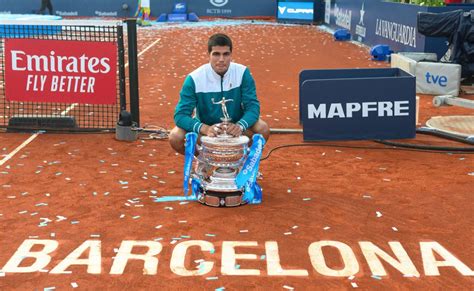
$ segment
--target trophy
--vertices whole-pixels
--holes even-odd
[[[209,206],[218,207],[233,207],[245,204],[242,199],[244,189],[239,189],[235,182],[235,178],[241,170],[248,153],[248,148],[249,138],[245,135],[234,137],[226,132],[227,125],[232,121],[227,111],[226,103],[234,101],[231,99],[226,99],[223,97],[220,101],[216,102],[212,99],[213,104],[221,106],[223,115],[221,119],[224,132],[215,137],[205,136],[201,136],[201,144],[198,148],[197,162],[194,171],[193,178],[199,180],[199,197],[198,201]]]

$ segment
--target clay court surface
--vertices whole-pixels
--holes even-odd
[[[0,289],[35,290],[52,287],[58,290],[78,289],[87,290],[154,290],[163,289],[246,290],[251,288],[272,290],[299,289],[311,290],[320,289],[472,290],[474,282],[471,271],[460,272],[460,264],[474,269],[473,227],[474,217],[474,164],[472,155],[393,150],[370,141],[335,142],[317,143],[321,146],[283,148],[272,153],[269,158],[261,162],[263,203],[259,205],[220,209],[206,207],[196,203],[155,203],[154,197],[182,194],[183,157],[175,154],[165,140],[142,140],[131,143],[115,141],[113,134],[43,134],[36,138],[0,168],[0,269],[6,264],[24,241],[29,239],[57,241],[59,245],[50,255],[52,260],[37,273],[4,273],[0,278]],[[252,24],[193,28],[139,29],[139,52],[159,38],[158,42],[139,58],[141,125],[154,125],[172,129],[173,113],[184,77],[196,67],[208,61],[206,42],[211,33],[222,32],[229,34],[234,42],[233,61],[248,65],[256,81],[262,117],[273,128],[300,128],[298,120],[298,74],[303,69],[386,67],[390,64],[370,61],[367,49],[350,43],[334,42],[331,35],[312,26],[287,26],[271,24],[265,25]],[[154,241],[162,244],[156,275],[145,274],[143,260],[130,260],[122,274],[110,274],[116,252],[122,242],[127,241]],[[361,249],[360,242],[371,242],[396,259],[388,242],[400,242],[420,276],[409,276],[382,260],[387,276],[374,276]],[[100,263],[99,274],[88,273],[88,265],[71,265],[65,274],[49,273],[86,240],[101,241],[100,256],[88,259]],[[352,277],[323,275],[313,266],[308,249],[313,242],[331,241],[345,244],[354,254],[345,261],[335,247],[324,247],[324,260],[318,262],[336,271],[357,265],[359,269]],[[190,240],[202,240],[212,244],[215,251],[202,251],[196,246],[189,249],[184,259],[186,269],[199,271],[199,259],[215,263],[209,272],[197,272],[195,276],[179,276],[169,268],[176,245]],[[236,246],[236,254],[255,254],[253,259],[236,259],[236,270],[256,269],[260,274],[239,276],[223,274],[221,267],[228,256],[223,256],[222,247],[225,242],[247,242],[249,246]],[[447,261],[448,266],[439,266],[439,275],[426,275],[420,244],[436,242],[449,252],[455,259],[433,250],[434,256],[439,262]],[[420,102],[420,124],[437,115],[472,115],[473,111],[457,107],[435,108],[431,105],[432,96],[422,96]],[[295,269],[308,271],[304,276],[270,274],[267,269],[268,259],[276,257],[266,252],[266,242],[277,242],[281,267],[286,270]],[[7,155],[32,135],[0,133],[0,155]],[[271,136],[264,153],[277,146],[304,142],[301,134]],[[415,140],[405,141],[426,145],[467,146],[434,137],[418,136]],[[147,247],[135,247],[133,253],[146,254]],[[34,260],[27,257],[21,266],[33,265]],[[346,146],[368,147],[357,150]],[[89,258],[87,250],[80,258]],[[448,264],[457,261],[457,267]]]

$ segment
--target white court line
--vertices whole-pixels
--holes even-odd
[[[152,47],[162,39],[159,38],[156,40],[142,51],[137,55],[137,59],[139,57]],[[128,65],[128,61],[125,65],[126,68]]]
[[[23,148],[33,141],[39,134],[37,133],[31,136],[24,142],[0,161],[0,167],[4,164]],[[137,58],[141,56],[142,55],[153,46],[160,41],[160,38],[156,40],[137,55]],[[71,110],[78,104],[74,103],[61,113],[61,116],[63,116],[69,112]],[[127,62],[124,67],[128,67],[129,63]]]
[[[18,152],[25,147],[35,139],[39,134],[40,133],[36,133],[31,136],[19,146],[13,151],[3,158],[0,162],[0,166],[1,166],[7,162],[9,160]]]
[[[137,58],[144,54],[147,51],[162,39],[159,38],[156,40],[148,46],[142,51],[137,55]],[[62,111],[60,115],[63,116],[64,116],[70,111],[75,108],[78,104],[79,103],[73,103],[67,108],[65,109],[67,110]],[[124,66],[125,68],[129,66],[129,62],[127,62]]]

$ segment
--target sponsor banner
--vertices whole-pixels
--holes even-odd
[[[330,24],[331,8],[331,0],[325,0],[325,5],[324,22],[326,24]]]
[[[187,14],[181,14],[171,13],[173,14],[168,14],[168,21],[172,22],[176,22],[185,21],[187,20]]]
[[[185,13],[187,12],[187,8],[186,3],[180,2],[179,3],[175,3],[173,10],[173,13]]]
[[[230,4],[229,6],[229,0],[209,0],[209,2],[206,6],[205,10],[204,15],[221,15],[232,16],[233,12],[233,6],[232,8]],[[197,8],[199,11],[198,7]]]
[[[167,14],[172,13],[174,6],[178,2],[187,4],[187,11],[182,13],[188,13],[193,12],[200,16],[215,16],[234,17],[257,16],[262,16],[275,17],[276,8],[276,1],[272,0],[258,0],[258,6],[254,0],[183,0],[179,1],[173,0],[161,0],[159,1],[151,1],[151,18],[156,17],[163,13]],[[57,14],[63,16],[88,16],[111,17],[133,17],[137,8],[138,0],[83,0],[79,1],[75,0],[63,0],[52,3],[55,10],[65,14]],[[17,14],[27,14],[38,11],[41,4],[36,0],[0,0],[1,6],[0,10],[10,11]],[[78,15],[68,14],[76,11]]]
[[[233,14],[233,9],[235,9],[229,2],[229,0],[209,0],[208,3],[200,3],[196,2],[196,6],[192,5],[193,6],[194,6],[198,14],[198,15],[227,16],[232,16]],[[204,7],[200,6],[204,5]]]
[[[108,42],[94,42],[26,39],[5,39],[5,96],[8,101],[46,102],[63,103],[98,104],[115,104],[117,91],[117,44]]]
[[[234,17],[257,16],[264,16],[275,17],[276,8],[276,1],[272,0],[259,0],[257,6],[255,0],[187,0],[186,2],[188,6],[188,13],[193,12],[200,16]]]
[[[420,12],[429,12],[438,13],[452,10],[461,9],[469,10],[474,9],[474,5],[438,7],[430,7],[376,0],[337,0],[331,5],[328,0],[326,2],[326,13],[325,22],[330,26],[336,29],[343,28],[350,30],[352,35],[352,39],[363,43],[369,46],[381,44],[389,45],[391,49],[396,52],[432,52],[437,54],[439,58],[447,51],[446,38],[440,38],[426,37],[418,33],[417,28],[417,14]],[[330,6],[331,11],[327,12]]]
[[[360,15],[365,13],[367,21],[360,27],[366,27],[369,31],[374,31],[375,17],[408,26],[404,21],[410,18],[416,21],[416,15],[418,11],[441,12],[458,9],[472,10],[474,6],[465,4],[461,6],[450,5],[446,7],[430,7],[395,3],[379,0],[327,0],[326,5],[326,13],[325,21],[335,27],[341,27],[335,25],[335,4],[340,9],[339,22],[347,25],[347,11],[350,10],[353,21],[351,28],[353,35],[358,24]],[[188,5],[187,13],[193,12],[200,16],[221,16],[230,17],[263,16],[275,17],[277,9],[277,1],[271,0],[258,0],[258,6],[254,0],[180,0]],[[103,16],[132,17],[136,11],[138,0],[85,0],[79,1],[71,0],[54,1],[54,9],[61,12],[60,16]],[[1,0],[3,13],[24,14],[36,12],[40,6],[37,0]],[[155,17],[163,13],[172,13],[176,0],[161,0],[159,1],[151,1],[151,16]],[[371,33],[367,30],[367,36],[371,37]],[[331,12],[328,8],[332,8]]]
[[[190,132],[186,134],[185,139],[185,159],[183,175],[184,177],[183,181],[183,185],[184,195],[186,196],[188,195],[189,185],[192,167],[198,136],[195,132]]]
[[[64,11],[56,10],[55,13],[56,14],[60,16],[79,16],[79,12],[77,11]]]
[[[107,16],[110,17],[129,17],[133,16],[136,10],[138,1],[136,0],[103,0],[99,1],[95,0],[83,0],[79,1],[73,0],[63,0],[59,1],[53,1],[53,7],[55,15],[64,16],[96,16],[103,17]],[[41,5],[40,1],[34,0],[24,0],[20,1],[14,0],[0,0],[0,10],[9,10],[13,14],[26,14],[37,13]],[[161,2],[155,6],[161,5]],[[47,8],[45,14],[48,14]],[[163,0],[167,2],[171,0]]]
[[[390,139],[413,138],[415,134],[415,111],[416,107],[415,96],[415,78],[399,69],[344,69],[340,70],[305,70],[300,75],[300,105],[302,116],[304,141],[317,140],[349,140],[372,139]]]
[[[286,2],[282,1],[278,3],[277,19],[285,19],[298,20],[313,21],[314,15],[314,2]]]
[[[337,3],[334,6],[334,10],[335,24],[340,27],[344,28],[348,30],[351,30],[352,24],[352,10],[344,8],[340,6],[339,7]]]
[[[118,16],[118,12],[116,11],[99,11],[95,10],[94,12],[96,16],[107,17],[116,17]]]
[[[417,16],[418,12],[422,12],[427,8],[411,5],[399,5],[389,6],[379,3],[380,9],[390,9],[393,13],[379,13],[370,19],[370,31],[375,32],[372,36],[376,42],[380,43],[389,44],[392,50],[401,51],[423,51],[425,37],[417,32]],[[419,46],[420,50],[416,50]]]

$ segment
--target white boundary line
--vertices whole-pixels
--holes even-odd
[[[137,55],[137,59],[139,57],[147,51],[162,39],[160,38],[159,38],[156,40],[147,47]],[[126,68],[128,65],[128,61],[125,65]]]
[[[137,58],[144,54],[147,51],[151,48],[162,39],[160,38],[159,38],[156,40],[148,46],[142,51],[137,55]],[[62,111],[60,115],[63,116],[64,116],[68,113],[78,105],[78,103],[73,103],[63,111]],[[124,66],[126,69],[129,65],[129,62],[127,62]]]
[[[31,136],[19,146],[13,151],[3,158],[0,162],[0,166],[2,166],[9,160],[17,153],[22,149],[25,147],[35,139],[39,134],[40,133],[36,133]]]
[[[36,133],[31,136],[13,151],[3,158],[0,162],[0,166],[2,166],[9,160],[17,153],[22,149],[25,147],[35,139],[39,134],[40,133]],[[162,39],[159,38],[156,40],[137,55],[137,58],[144,54],[147,51]],[[77,105],[77,103],[73,103],[75,104],[70,105],[67,109],[62,112],[61,111],[61,116],[63,116],[69,112],[71,110]],[[127,62],[124,67],[128,67],[129,63]]]

